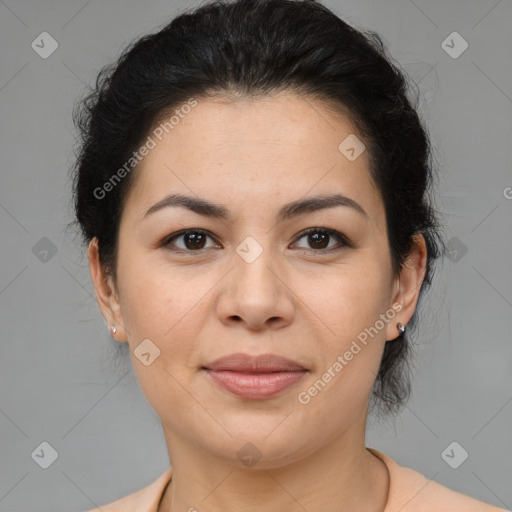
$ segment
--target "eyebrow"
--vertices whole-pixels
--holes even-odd
[[[280,222],[306,214],[325,209],[341,206],[349,207],[365,217],[369,217],[361,205],[352,199],[341,194],[335,194],[333,195],[320,195],[294,201],[283,206],[278,213],[277,218]],[[203,216],[227,220],[230,219],[229,211],[225,206],[213,203],[205,199],[179,194],[173,194],[167,196],[150,207],[143,216],[142,220],[154,213],[168,207],[182,207]]]

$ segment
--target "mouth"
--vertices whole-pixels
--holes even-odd
[[[203,367],[202,370],[206,373],[213,383],[241,398],[256,400],[266,399],[277,395],[300,380],[309,370],[295,361],[279,356],[271,354],[266,354],[258,356],[252,356],[241,353],[223,357]]]

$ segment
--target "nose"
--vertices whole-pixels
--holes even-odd
[[[227,325],[242,324],[246,329],[257,331],[268,329],[279,329],[291,324],[294,316],[294,297],[289,277],[281,264],[274,258],[270,251],[264,250],[254,261],[246,260],[237,254],[233,257],[234,267],[222,281],[222,287],[217,304],[217,313],[221,321]]]

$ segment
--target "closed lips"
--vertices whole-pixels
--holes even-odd
[[[207,365],[203,368],[213,371],[229,371],[245,373],[262,373],[281,372],[304,371],[307,369],[295,361],[284,357],[271,354],[266,354],[255,356],[241,353],[237,353],[222,357]]]
[[[248,400],[262,400],[276,396],[300,380],[308,371],[304,366],[292,360],[271,354],[267,354],[256,356],[251,356],[247,354],[239,353],[220,358],[203,368],[212,381],[223,389],[240,398]]]

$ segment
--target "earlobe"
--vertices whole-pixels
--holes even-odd
[[[400,311],[396,316],[397,321],[403,325],[407,325],[414,313],[417,304],[422,283],[425,276],[427,259],[427,249],[424,237],[421,233],[414,234],[414,241],[410,253],[403,266],[397,279],[398,289],[393,300],[393,304],[399,303],[403,306]],[[395,339],[398,335],[402,334],[396,323],[388,323],[387,339]]]
[[[101,264],[99,256],[99,248],[97,236],[91,240],[88,249],[89,266],[91,278],[95,291],[96,296],[101,313],[109,325],[110,335],[120,341],[126,339],[126,334],[122,326],[124,325],[121,309],[117,293],[112,276],[106,275],[105,270]]]

